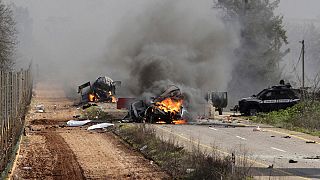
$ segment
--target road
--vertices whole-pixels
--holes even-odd
[[[80,127],[65,127],[67,121],[73,119],[73,116],[79,114],[82,110],[72,105],[73,101],[67,98],[64,93],[63,88],[53,81],[49,83],[41,83],[36,86],[35,93],[36,95],[32,101],[31,109],[26,118],[26,135],[22,139],[19,152],[11,176],[12,179],[71,179],[75,180],[88,179],[168,179],[168,175],[161,170],[157,165],[152,164],[139,153],[129,148],[116,136],[112,132],[87,131],[88,126]],[[45,108],[45,113],[36,113],[35,105],[43,104]],[[112,109],[112,105],[105,104],[110,107],[109,111],[116,112],[115,108]]]
[[[285,130],[277,128],[262,128],[262,131],[253,131],[254,127],[243,127],[227,128],[223,126],[193,125],[153,125],[159,135],[169,138],[173,138],[181,144],[185,146],[190,146],[190,144],[197,145],[209,152],[214,150],[226,155],[227,155],[234,151],[238,155],[248,154],[249,162],[253,166],[252,170],[253,176],[268,179],[270,175],[273,179],[320,179],[320,159],[304,159],[307,157],[320,156],[320,150],[319,137],[310,136],[305,134]],[[289,163],[290,159],[297,161],[297,163]],[[314,143],[305,143],[310,140],[318,142]],[[273,169],[267,168],[267,167],[273,164]]]

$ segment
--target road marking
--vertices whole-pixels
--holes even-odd
[[[203,144],[198,141],[193,140],[189,138],[182,136],[169,130],[162,128],[158,126],[153,126],[163,131],[167,132],[176,136],[188,142],[191,142],[202,147],[210,149],[215,150],[223,154],[228,155],[229,155],[230,157],[231,153],[226,152],[217,148],[215,148],[211,146],[204,144]],[[312,179],[308,178],[292,174],[293,173],[288,172],[278,169],[273,169],[278,172],[283,173],[289,176],[293,176],[297,177],[301,179],[307,180],[311,180]],[[268,167],[270,166],[261,162],[247,158],[246,159],[246,160],[255,164],[266,167]]]
[[[208,128],[216,131],[217,131],[217,129],[210,127]]]
[[[273,147],[270,148],[278,151],[285,152],[287,151],[280,149]]]
[[[239,138],[243,140],[247,140],[248,139],[238,136],[235,137]]]

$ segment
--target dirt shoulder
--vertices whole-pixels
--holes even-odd
[[[121,140],[110,132],[95,132],[87,131],[85,127],[65,127],[64,124],[80,111],[77,108],[72,106],[73,102],[65,97],[64,93],[61,88],[51,87],[47,84],[39,84],[36,89],[36,97],[33,98],[32,104],[32,108],[27,116],[26,129],[26,135],[22,139],[20,150],[12,175],[12,179],[73,179],[77,180],[82,179],[167,179],[169,176],[162,172],[160,168],[146,160],[142,155],[123,144]],[[36,113],[34,107],[38,104],[43,104],[45,108],[45,113]]]

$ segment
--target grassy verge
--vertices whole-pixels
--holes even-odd
[[[179,146],[174,138],[167,140],[157,136],[153,128],[142,125],[121,125],[116,131],[117,134],[134,148],[142,153],[147,158],[152,160],[175,179],[247,179],[249,172],[248,168],[233,168],[232,166],[233,162],[231,156],[222,156],[217,152],[206,153],[200,150],[200,147],[193,147],[191,151],[187,151],[184,147]]]
[[[291,130],[297,131],[313,135],[320,136],[320,102],[314,101],[306,101],[298,104],[290,108],[284,110],[276,111],[264,114],[260,114],[256,117],[252,118],[253,122],[269,124],[278,127],[285,128]]]

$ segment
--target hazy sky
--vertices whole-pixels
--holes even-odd
[[[304,19],[313,19],[320,16],[320,0],[280,0],[280,6],[278,10],[279,12],[285,16],[285,18]]]
[[[27,59],[33,59],[34,62],[39,63],[42,69],[55,69],[55,74],[63,74],[65,68],[73,72],[81,71],[85,77],[92,78],[96,77],[96,73],[104,74],[103,69],[99,72],[93,68],[95,73],[84,71],[78,66],[81,65],[85,68],[89,66],[88,61],[96,62],[97,61],[102,61],[107,51],[108,40],[121,24],[129,17],[136,16],[144,11],[149,3],[159,2],[159,0],[61,0],[6,0],[17,4],[16,5],[28,8],[30,15],[33,20],[33,35],[34,41],[32,45],[34,49]],[[280,6],[277,11],[281,14],[285,16],[285,19],[313,19],[320,16],[320,0],[281,0]],[[202,8],[212,8],[212,0],[194,0],[200,12]]]

